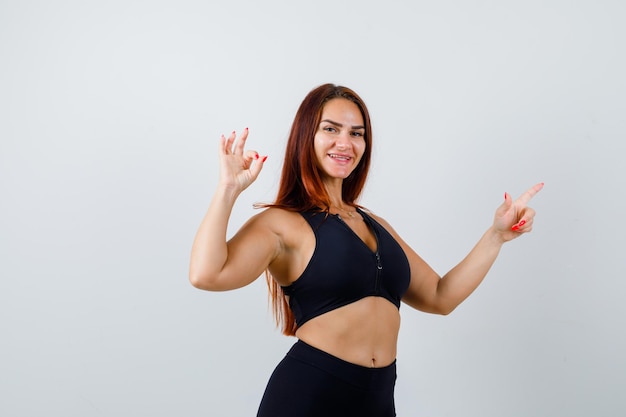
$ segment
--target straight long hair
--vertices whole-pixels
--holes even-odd
[[[323,182],[314,149],[314,138],[321,120],[323,108],[328,101],[339,98],[348,100],[356,104],[360,111],[364,121],[365,132],[364,136],[365,144],[364,154],[354,171],[342,183],[342,200],[353,206],[363,190],[369,170],[371,158],[372,130],[369,113],[363,100],[352,90],[346,87],[332,84],[324,84],[310,91],[297,110],[288,139],[278,192],[275,202],[262,207],[275,207],[297,212],[312,210],[329,211],[331,202]],[[272,309],[277,326],[281,327],[284,335],[295,335],[297,328],[295,318],[289,307],[287,299],[282,289],[267,270],[266,275]]]

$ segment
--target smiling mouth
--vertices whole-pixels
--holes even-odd
[[[351,157],[343,155],[332,154],[328,154],[328,156],[332,159],[333,159],[341,161],[347,161],[351,160]]]

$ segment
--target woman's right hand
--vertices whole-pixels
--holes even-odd
[[[237,193],[240,193],[256,180],[268,156],[261,157],[255,150],[244,150],[245,144],[248,134],[248,129],[247,127],[238,139],[236,137],[236,132],[233,131],[228,138],[221,134],[219,155],[220,161],[220,185]]]
[[[191,283],[198,288],[208,290],[221,291],[238,288],[248,284],[261,275],[269,263],[276,248],[267,244],[268,238],[273,235],[257,226],[248,225],[227,241],[228,220],[237,197],[245,189],[257,178],[263,166],[266,157],[260,157],[256,151],[244,149],[249,129],[245,129],[239,138],[233,133],[227,138],[221,134],[219,151],[220,171],[220,179],[208,209],[199,227],[194,240],[191,253],[189,276]],[[259,245],[263,246],[262,250],[257,249]]]

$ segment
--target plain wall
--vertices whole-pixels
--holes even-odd
[[[217,149],[219,134],[250,127],[249,146],[270,157],[259,179],[240,197],[231,219],[230,234],[255,212],[252,203],[272,201],[276,192],[286,139],[296,108],[309,90],[327,81],[355,88],[370,107],[374,131],[374,166],[361,203],[383,217],[442,275],[462,259],[488,226],[505,190],[515,197],[540,180],[547,184],[531,203],[537,212],[534,232],[506,245],[483,285],[449,317],[432,316],[403,306],[398,358],[397,404],[398,416],[439,417],[617,416],[625,414],[626,358],[626,275],[624,219],[626,128],[626,4],[622,1],[314,1],[0,1],[0,416],[253,416],[270,373],[294,341],[273,328],[263,277],[241,291],[205,293],[188,284],[188,262],[192,240],[217,182]]]

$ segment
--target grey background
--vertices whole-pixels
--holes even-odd
[[[614,416],[626,414],[625,262],[624,209],[626,114],[626,7],[623,1],[314,1],[179,1],[1,1],[0,12],[0,416],[253,416],[268,377],[293,341],[273,329],[263,278],[238,292],[210,293],[193,289],[186,280],[190,246],[217,179],[217,146],[219,134],[250,127],[249,146],[270,157],[260,177],[239,200],[232,217],[230,234],[255,212],[251,204],[274,199],[287,134],[297,106],[309,90],[325,81],[347,85],[361,94],[372,111],[375,144],[372,173],[361,203],[386,218],[437,271],[444,274],[467,253],[489,224],[505,190],[515,196],[541,180],[547,187],[531,202],[538,212],[534,232],[507,245],[483,285],[449,317],[432,316],[403,307],[398,359],[397,406],[399,416]]]

